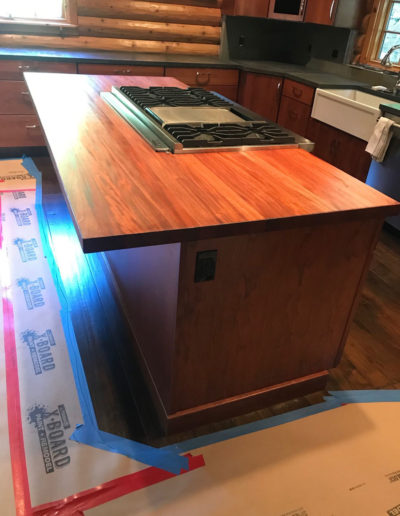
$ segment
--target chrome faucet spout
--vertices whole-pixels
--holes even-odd
[[[390,59],[391,54],[395,51],[400,49],[400,44],[399,44],[392,46],[381,60],[381,64],[388,67],[392,66],[392,63]],[[395,84],[393,88],[393,94],[395,95],[399,95],[400,93],[400,72],[399,72],[396,83]]]
[[[384,66],[388,66],[388,67],[392,66],[392,62],[390,61],[390,57],[393,52],[400,49],[400,44],[397,44],[390,48],[383,58],[382,57],[381,64]]]

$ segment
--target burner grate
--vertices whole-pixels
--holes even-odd
[[[168,124],[163,127],[185,148],[213,147],[266,145],[289,144],[294,143],[295,139],[291,136],[273,124],[266,122],[254,122],[245,126],[237,124],[203,124],[199,126],[193,126],[185,124]]]
[[[200,106],[224,107],[233,105],[231,103],[222,99],[216,95],[200,88],[192,88],[184,89],[173,87],[151,87],[147,89],[138,87],[122,86],[120,89],[126,96],[143,109],[159,106],[185,107]]]

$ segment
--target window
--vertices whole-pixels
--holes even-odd
[[[8,23],[27,24],[31,23],[36,24],[45,23],[66,24],[76,23],[76,0],[0,0],[0,23]]]
[[[382,31],[380,48],[379,49],[378,58],[382,59],[387,52],[394,46],[400,44],[400,1],[391,1],[387,12],[388,12],[386,23],[384,25],[384,30]],[[400,59],[400,49],[393,52],[390,59],[393,64],[399,63]]]
[[[386,53],[394,46],[400,44],[400,0],[374,0],[373,15],[370,20],[361,57],[363,62],[377,66],[381,66],[380,62]],[[391,54],[390,59],[394,69],[400,68],[400,50],[396,50]]]

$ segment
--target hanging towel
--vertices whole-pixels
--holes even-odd
[[[384,160],[386,152],[392,137],[392,126],[394,125],[394,121],[384,117],[380,117],[370,138],[368,144],[366,148],[366,152],[370,153],[373,159],[378,162],[382,162]]]

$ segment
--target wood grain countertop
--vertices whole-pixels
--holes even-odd
[[[168,77],[133,77],[26,73],[25,77],[42,125],[54,165],[84,251],[89,252],[228,236],[338,221],[351,217],[382,217],[400,213],[400,204],[303,150],[298,149],[227,152],[178,155],[155,152],[98,94],[102,91],[110,91],[112,85],[163,86],[186,87],[183,83]]]

